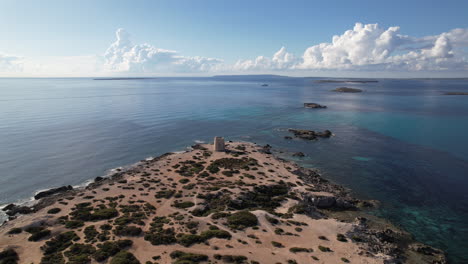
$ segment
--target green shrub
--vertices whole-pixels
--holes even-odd
[[[350,263],[350,261],[346,258],[342,257],[341,260],[346,263]]]
[[[337,234],[337,240],[341,242],[347,242],[347,238],[342,234]]]
[[[71,264],[83,264],[88,263],[91,261],[90,257],[96,250],[92,245],[88,244],[82,244],[76,243],[78,244],[73,244],[69,249],[69,250],[65,252],[65,256],[67,257],[69,261],[68,263]]]
[[[50,232],[51,233],[49,229],[41,229],[43,230],[38,230],[32,233],[32,235],[27,239],[30,241],[38,241],[46,237],[50,236]]]
[[[173,263],[176,264],[190,264],[204,262],[208,260],[208,256],[207,255],[191,253],[187,253],[182,251],[177,250],[170,253],[171,258],[177,260]]]
[[[333,251],[329,248],[324,246],[319,245],[318,247],[320,251],[325,252],[331,252]]]
[[[173,205],[174,207],[184,209],[192,207],[195,205],[193,202],[189,201],[185,201],[183,202],[175,202]]]
[[[9,248],[0,252],[0,264],[14,264],[18,263],[19,257],[17,253],[14,249]]]
[[[168,199],[172,197],[175,193],[175,191],[173,190],[161,190],[163,191],[158,191],[155,196],[155,198],[159,199],[164,198]]]
[[[279,243],[281,242],[272,241],[271,244],[275,247],[279,248],[283,248],[284,247],[283,244]]]
[[[111,264],[140,264],[140,263],[133,254],[129,252],[124,250],[117,253],[112,259],[110,263]]]
[[[247,263],[247,257],[240,255],[223,255],[222,257],[221,255],[221,260],[226,263],[231,263],[242,264]]]
[[[62,233],[56,236],[52,239],[48,241],[46,241],[45,245],[41,247],[45,254],[51,254],[59,252],[64,250],[69,247],[72,243],[72,241],[75,241],[79,239],[75,232],[71,231],[63,233]]]
[[[160,228],[160,229],[150,231],[145,234],[144,239],[148,241],[153,245],[167,245],[175,243],[177,241],[175,235],[174,229],[170,228],[168,229],[164,229]]]
[[[241,211],[233,214],[228,217],[227,216],[227,221],[228,225],[232,228],[238,229],[242,229],[246,227],[250,227],[258,225],[258,221],[257,217],[253,214],[247,211]]]
[[[277,219],[268,215],[265,215],[266,220],[272,224],[272,225],[276,225],[280,223],[281,222]]]
[[[182,245],[186,247],[188,247],[194,244],[203,242],[204,241],[202,237],[200,235],[192,234],[182,234],[177,237],[177,242]]]
[[[56,214],[60,212],[62,210],[59,208],[53,208],[49,210],[46,212],[49,214]]]
[[[68,220],[70,221],[65,221],[65,227],[71,229],[79,228],[80,227],[84,226],[84,222],[80,220]]]
[[[180,179],[179,182],[183,184],[185,184],[189,182],[190,180],[186,178],[182,178],[184,179]]]
[[[229,239],[231,238],[231,234],[227,231],[217,229],[219,230],[209,230],[202,232],[200,236],[205,240],[211,239],[212,238]]]
[[[211,218],[216,220],[217,219],[218,219],[226,217],[230,215],[230,213],[222,212],[216,212],[212,214],[211,217]]]
[[[186,223],[186,227],[189,229],[193,229],[198,227],[199,225],[199,223],[195,221],[190,221]]]
[[[312,249],[304,248],[297,247],[293,247],[288,250],[293,253],[304,252],[313,252],[313,250]]]
[[[20,228],[13,228],[9,230],[8,233],[9,234],[17,234],[22,233],[23,230]]]
[[[117,240],[119,241],[112,242],[108,241],[97,245],[98,249],[97,250],[93,255],[93,257],[96,261],[101,262],[102,262],[112,256],[113,256],[122,250],[132,246],[133,242],[130,240]]]
[[[60,252],[56,252],[56,253],[45,255],[41,258],[41,260],[40,264],[65,264],[65,260],[62,253]]]
[[[120,236],[138,236],[142,233],[142,229],[138,227],[132,226],[116,226],[116,227],[114,230],[114,234]]]

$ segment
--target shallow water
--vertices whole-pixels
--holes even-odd
[[[306,167],[318,167],[326,177],[350,188],[360,197],[382,200],[382,206],[375,214],[386,217],[414,234],[418,240],[447,250],[453,263],[467,263],[468,209],[468,115],[468,96],[443,96],[443,91],[468,91],[468,80],[381,80],[377,83],[354,84],[316,83],[310,78],[284,78],[251,77],[247,78],[171,78],[111,81],[95,81],[91,79],[0,79],[0,204],[27,199],[37,190],[69,184],[76,185],[106,173],[110,169],[171,151],[182,150],[197,140],[210,142],[216,134],[232,140],[243,140],[272,145],[277,149],[287,151],[283,154],[290,159],[289,152],[303,151],[307,156],[296,160]],[[283,139],[289,127],[319,130],[329,129],[335,134],[333,138],[310,142]],[[364,89],[362,94],[337,94],[329,90],[343,86]],[[314,102],[327,105],[328,109],[302,109],[303,102]]]

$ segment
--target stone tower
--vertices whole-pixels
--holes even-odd
[[[223,137],[215,137],[214,140],[214,151],[217,152],[221,152],[225,151],[225,142]]]

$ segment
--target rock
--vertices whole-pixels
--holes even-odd
[[[289,129],[288,131],[293,133],[295,137],[299,137],[299,138],[308,140],[312,140],[316,139],[316,136],[315,131],[309,130],[305,130]]]
[[[94,182],[98,182],[104,180],[104,178],[99,176],[95,178],[94,181]]]
[[[295,154],[294,152],[292,156],[297,157],[304,157],[305,156],[304,153],[300,152],[296,152]]]
[[[294,129],[289,129],[288,131],[293,133],[295,137],[296,137],[307,140],[313,140],[317,138],[317,137],[328,138],[332,135],[332,132],[330,130],[326,130],[322,132],[316,132],[312,130]]]
[[[332,134],[330,130],[326,130],[322,132],[317,132],[316,135],[318,137],[328,138],[331,137]]]
[[[293,138],[290,136],[285,136],[284,139],[291,140]]]
[[[427,245],[417,243],[417,244],[412,245],[411,248],[412,250],[424,255],[429,256],[443,255],[444,254],[443,251],[440,250]]]
[[[322,105],[315,103],[304,103],[304,107],[306,108],[319,109],[323,108],[327,108],[327,106]]]
[[[311,201],[314,205],[315,206],[320,209],[327,209],[331,208],[335,205],[336,201],[336,198],[332,196],[316,196],[311,198]]]
[[[1,210],[5,211],[8,211],[15,207],[17,205],[13,204],[10,204],[6,206]]]
[[[363,91],[360,89],[345,87],[340,87],[338,88],[337,88],[331,91],[345,93],[359,93]]]
[[[49,196],[59,193],[68,191],[73,189],[73,187],[69,185],[68,186],[64,186],[56,188],[54,188],[44,191],[37,193],[34,197],[34,199],[38,200],[39,199]]]
[[[11,204],[4,208],[4,211],[6,211],[6,214],[9,216],[13,216],[17,214],[28,214],[34,211],[33,210],[33,209],[27,206],[20,206],[12,204]],[[7,208],[8,206],[8,210],[5,210]]]

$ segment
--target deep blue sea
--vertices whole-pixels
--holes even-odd
[[[0,79],[0,204],[28,199],[38,190],[70,184],[77,185],[95,177],[104,175],[113,168],[134,163],[147,157],[185,149],[197,140],[211,141],[214,136],[223,136],[230,140],[242,140],[271,145],[288,156],[290,152],[303,151],[307,157],[295,160],[304,166],[319,168],[325,177],[350,188],[360,197],[380,200],[383,204],[375,213],[410,231],[419,241],[447,250],[452,263],[468,263],[468,96],[446,96],[441,93],[449,91],[468,91],[468,79],[427,80],[419,79],[381,79],[376,83],[317,83],[318,78],[292,78],[268,76],[243,77],[190,78],[171,78],[99,81],[88,78],[50,79]],[[332,138],[309,142],[283,139],[289,127],[317,130],[329,129],[336,135]],[[365,91],[359,94],[340,94],[329,91],[340,86],[359,88]],[[303,102],[314,102],[327,105],[328,109],[303,109]]]

